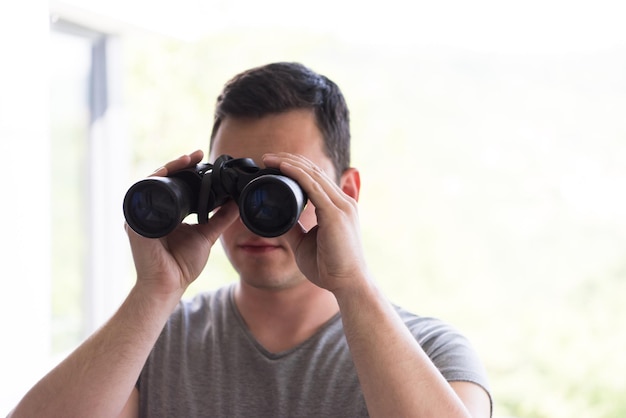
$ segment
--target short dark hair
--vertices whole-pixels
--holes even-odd
[[[227,117],[259,117],[299,109],[310,109],[314,111],[316,122],[323,136],[325,151],[333,163],[338,178],[350,165],[350,139],[349,112],[343,95],[338,86],[327,78],[298,63],[278,62],[250,69],[236,76],[227,82],[217,100],[211,139],[212,144],[222,121]]]

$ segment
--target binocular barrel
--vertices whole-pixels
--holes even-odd
[[[194,203],[194,195],[188,184],[181,179],[169,177],[153,177],[136,182],[128,191],[124,199],[123,208],[126,221],[133,230],[144,237],[153,238],[159,238],[172,232],[197,205],[197,196]]]

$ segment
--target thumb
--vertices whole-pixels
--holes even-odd
[[[212,245],[216,242],[219,237],[239,216],[239,212],[237,204],[232,200],[229,201],[217,209],[206,224],[199,225],[200,231],[211,244]]]
[[[309,280],[315,280],[318,274],[317,257],[317,240],[318,226],[315,226],[307,232],[303,229],[298,241],[292,244],[292,250],[299,269]]]

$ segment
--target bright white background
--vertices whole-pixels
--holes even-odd
[[[498,416],[571,416],[571,410],[588,411],[580,400],[599,390],[597,405],[585,416],[611,416],[607,392],[626,390],[622,377],[626,367],[622,355],[624,310],[602,310],[618,305],[613,290],[624,290],[626,263],[626,126],[626,38],[624,2],[614,1],[462,1],[378,3],[317,1],[313,3],[234,1],[41,1],[7,1],[0,3],[0,144],[3,167],[1,278],[0,317],[3,340],[0,362],[0,414],[7,410],[56,360],[50,346],[50,285],[51,223],[49,114],[49,14],[118,36],[194,45],[206,39],[229,43],[241,51],[239,58],[210,61],[219,75],[206,90],[206,113],[195,118],[199,135],[184,140],[161,133],[168,150],[136,150],[141,138],[131,118],[136,102],[121,103],[129,129],[115,136],[126,155],[105,157],[101,172],[132,172],[112,181],[119,188],[165,159],[198,147],[206,149],[207,127],[213,100],[225,78],[247,67],[283,56],[276,52],[282,44],[296,45],[298,40],[275,37],[272,45],[254,43],[251,32],[302,33],[307,41],[318,38],[372,52],[370,66],[352,69],[348,57],[310,58],[311,65],[343,85],[353,111],[355,163],[363,170],[364,184],[361,213],[367,249],[382,286],[394,300],[420,313],[441,316],[460,326],[472,338],[483,355],[494,384]],[[116,203],[113,195],[97,224],[111,232],[99,253],[113,254],[122,265],[102,265],[103,282],[115,290],[97,310],[96,326],[116,307],[131,276]],[[186,56],[186,47],[176,46],[161,55],[177,59]],[[219,38],[224,33],[236,33],[239,28],[248,38]],[[144,113],[174,107],[164,101]],[[338,51],[336,45],[320,45],[317,50]],[[376,63],[379,50],[389,62]],[[294,54],[293,58],[309,63],[307,56]],[[159,84],[177,85],[175,80],[158,80]],[[412,67],[397,68],[396,60]],[[145,62],[155,62],[146,51]],[[199,286],[216,284],[206,279]]]

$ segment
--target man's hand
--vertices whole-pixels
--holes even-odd
[[[267,154],[262,158],[266,166],[280,169],[282,173],[296,180],[307,194],[311,204],[315,207],[318,225],[307,231],[301,226],[294,231],[290,231],[292,244],[298,266],[305,276],[313,283],[332,292],[353,286],[358,278],[365,278],[367,274],[361,241],[357,205],[360,183],[358,171],[351,169],[342,175],[341,183],[337,184],[328,174],[304,157],[286,153]]]
[[[125,225],[131,247],[137,275],[137,286],[149,291],[155,295],[161,295],[165,297],[172,295],[180,296],[185,290],[199,275],[206,264],[212,247],[222,233],[238,216],[237,205],[233,202],[229,202],[217,210],[206,224],[197,224],[191,225],[183,223],[167,236],[156,239],[142,237],[133,231],[129,226]],[[177,171],[194,166],[202,160],[203,152],[199,150],[183,156],[166,164],[154,172],[152,176],[167,176]]]

